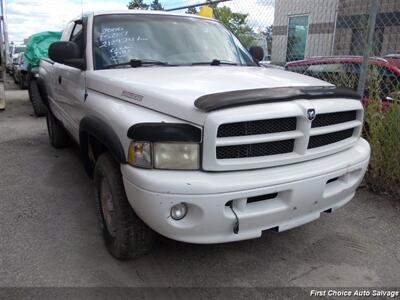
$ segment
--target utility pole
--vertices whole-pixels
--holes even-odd
[[[6,21],[5,12],[5,5],[3,0],[0,0],[0,7],[1,11],[0,22],[0,44],[1,66],[1,70],[0,93],[0,110],[4,110],[6,105],[5,104],[5,94],[6,74],[6,67],[8,51],[6,50],[8,46],[7,29],[5,19]]]
[[[369,59],[373,45],[374,34],[375,32],[376,20],[378,12],[379,7],[378,0],[370,0],[369,16],[368,21],[368,28],[365,42],[364,47],[363,60],[361,68],[359,80],[358,87],[357,91],[361,97],[363,97],[367,82],[368,78],[368,65]]]
[[[205,5],[213,5],[218,4],[224,2],[233,1],[231,0],[214,0],[210,1],[206,1],[202,3],[195,4],[182,6],[168,9],[165,9],[165,11],[174,11],[186,9],[191,8],[193,8]]]

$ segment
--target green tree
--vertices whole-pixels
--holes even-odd
[[[153,10],[164,10],[164,8],[160,2],[158,1],[160,0],[153,0],[153,1],[150,5],[150,9]]]
[[[128,4],[128,6],[127,4],[128,9],[148,9],[149,7],[150,6],[142,1],[144,0],[131,0]]]
[[[247,25],[247,20],[248,14],[234,13],[228,6],[221,7],[214,7],[214,14],[215,18],[223,23],[229,30],[235,34],[245,47],[250,47],[254,40],[254,33],[252,29]]]
[[[209,2],[208,6],[212,7],[213,9],[217,8],[218,3],[213,2],[216,0],[207,0],[208,4]]]
[[[187,9],[185,13],[188,14],[197,14],[197,10],[196,7],[191,7]]]
[[[266,37],[267,45],[268,49],[268,54],[270,54],[272,53],[272,49],[273,33],[273,25],[271,25],[267,27],[264,32],[263,32]]]

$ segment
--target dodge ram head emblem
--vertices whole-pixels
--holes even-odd
[[[308,109],[307,112],[307,119],[311,121],[313,121],[315,119],[316,115],[315,109]]]

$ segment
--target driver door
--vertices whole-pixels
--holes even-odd
[[[85,76],[85,72],[77,68],[57,63],[56,74],[56,83],[58,91],[57,99],[64,117],[65,122],[64,126],[67,127],[77,141],[79,140],[79,123],[82,116],[82,106],[85,100],[86,83]],[[81,23],[71,23],[73,24],[70,36],[66,40],[74,42],[78,45],[81,50],[82,59],[85,55],[84,42],[84,31]]]

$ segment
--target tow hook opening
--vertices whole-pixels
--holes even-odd
[[[227,201],[226,206],[229,206],[231,210],[235,217],[235,222],[233,228],[233,230],[234,234],[238,234],[239,232],[239,230],[240,222],[236,212],[235,213],[233,202],[232,200],[228,202]]]

